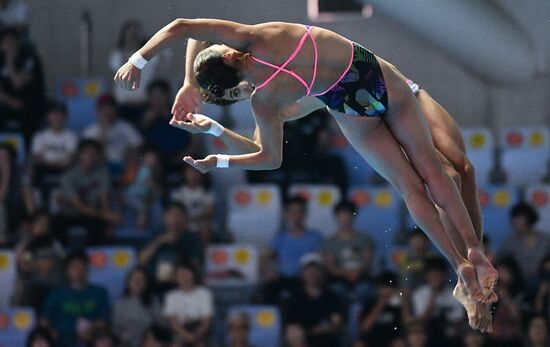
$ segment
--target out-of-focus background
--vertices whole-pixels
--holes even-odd
[[[543,0],[413,0],[338,0],[83,1],[0,0],[0,346],[221,346],[296,347],[474,346],[549,347],[550,291],[550,2]],[[485,246],[500,273],[499,302],[491,308],[495,332],[484,336],[469,330],[465,313],[451,295],[456,280],[445,262],[410,218],[398,194],[364,162],[349,145],[331,118],[321,112],[285,125],[284,165],[276,171],[252,172],[230,169],[202,175],[182,163],[182,155],[202,156],[226,151],[222,143],[210,135],[191,135],[168,125],[173,98],[184,78],[185,41],[177,43],[154,58],[144,70],[141,89],[128,94],[111,83],[114,72],[158,29],[177,17],[222,18],[241,22],[290,21],[326,27],[362,44],[394,65],[428,92],[451,113],[463,131],[468,155],[475,168],[484,223]],[[247,101],[226,108],[206,104],[202,112],[241,134],[251,135],[255,128]]]

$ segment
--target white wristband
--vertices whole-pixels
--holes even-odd
[[[143,69],[148,62],[139,52],[136,52],[127,60],[131,63],[137,68],[141,70],[142,69]]]
[[[204,133],[210,134],[216,137],[220,137],[223,133],[225,128],[220,124],[214,120],[211,120],[211,123],[210,128]]]
[[[221,154],[217,154],[216,156],[217,160],[216,167],[219,168],[228,168],[229,166],[229,155]]]

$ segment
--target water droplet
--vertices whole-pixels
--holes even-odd
[[[403,294],[401,291],[399,294],[402,298]]]
[[[398,328],[396,327],[394,327],[394,329],[396,332]]]

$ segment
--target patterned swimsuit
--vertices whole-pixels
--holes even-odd
[[[262,83],[256,86],[256,89],[261,89],[280,73],[284,72],[294,77],[306,88],[306,96],[314,96],[320,99],[329,108],[349,115],[366,116],[381,116],[387,110],[388,100],[385,83],[380,66],[374,54],[359,44],[349,41],[352,52],[348,67],[331,87],[322,93],[312,95],[311,90],[314,84],[317,72],[317,63],[318,53],[316,43],[311,33],[312,26],[306,26],[306,31],[296,48],[283,64],[279,66],[252,56],[256,62],[269,66],[277,70]],[[311,39],[314,49],[314,61],[313,76],[311,82],[307,83],[303,78],[293,71],[285,68],[291,62],[301,49],[308,38]]]

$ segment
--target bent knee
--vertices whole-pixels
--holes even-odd
[[[461,190],[462,180],[462,175],[457,172],[454,168],[446,168],[446,173],[448,174],[459,190]]]
[[[464,154],[460,159],[459,161],[454,163],[454,169],[456,170],[462,181],[466,181],[469,182],[473,180],[474,182],[475,180],[475,169],[473,165],[466,155]]]

